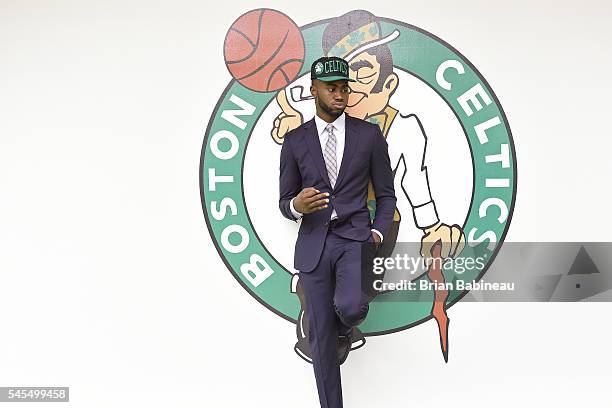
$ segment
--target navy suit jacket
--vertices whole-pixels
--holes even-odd
[[[311,272],[318,264],[323,248],[332,211],[336,210],[338,216],[336,233],[346,238],[365,242],[371,234],[371,228],[378,230],[385,236],[392,222],[396,206],[393,178],[386,140],[377,125],[346,115],[345,130],[345,144],[343,158],[334,188],[332,189],[327,173],[314,118],[285,135],[280,158],[280,194],[279,205],[281,213],[288,219],[297,221],[290,210],[290,202],[303,188],[313,187],[322,192],[329,192],[329,204],[326,209],[304,214],[295,247],[294,266],[299,272]],[[368,183],[371,178],[376,198],[376,208],[375,219],[371,222],[367,205]]]

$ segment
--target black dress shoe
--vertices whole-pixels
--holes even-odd
[[[342,335],[338,336],[337,356],[339,365],[343,364],[346,360],[350,351],[361,347],[365,343],[365,339],[363,339],[363,335],[357,330],[358,333],[362,336],[361,340],[354,338],[354,332],[352,332],[347,335]],[[313,363],[311,351],[308,339],[306,338],[301,338],[296,343],[294,347],[296,354],[305,361],[311,364]]]
[[[365,338],[362,333],[357,327],[353,327],[351,331],[348,335],[340,336],[339,337],[338,356],[339,364],[342,364],[346,359],[350,351],[355,350],[363,346],[366,342]]]
[[[298,356],[312,365],[312,355],[309,343],[309,339],[308,335],[309,331],[309,326],[306,311],[307,306],[302,282],[296,276],[297,282],[295,286],[295,291],[300,301],[301,307],[296,324],[296,331],[297,341],[294,347],[294,350]]]
[[[338,346],[337,350],[338,356],[338,363],[339,365],[343,364],[346,360],[351,349],[352,341],[352,337],[353,329],[347,333],[338,336]]]
[[[312,364],[312,355],[308,339],[309,326],[307,316],[307,308],[303,285],[297,277],[293,278],[297,281],[291,284],[300,301],[301,307],[296,324],[296,332],[297,342],[295,343],[294,350],[298,356],[308,363]],[[342,364],[346,359],[350,350],[355,350],[363,346],[366,340],[362,333],[357,327],[353,327],[349,336],[339,336],[338,347],[338,358],[339,364]]]
[[[366,340],[363,334],[357,327],[353,327],[351,337],[351,351],[355,350],[365,345]]]
[[[298,356],[308,363],[313,364],[311,352],[309,344],[308,339],[301,339],[296,342],[296,343],[294,347],[294,350]]]
[[[296,334],[298,339],[294,347],[294,350],[298,356],[307,362],[312,364],[312,355],[309,343],[308,332],[308,325],[306,316],[304,308],[299,313],[297,324],[296,322]]]

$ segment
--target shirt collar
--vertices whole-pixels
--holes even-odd
[[[334,127],[338,132],[336,135],[340,133],[345,131],[345,124],[346,116],[344,112],[332,123]],[[328,124],[328,123],[315,114],[314,118],[318,133],[319,137],[323,134]]]

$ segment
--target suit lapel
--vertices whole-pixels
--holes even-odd
[[[361,138],[357,136],[357,132],[354,126],[355,123],[353,118],[347,115],[346,114],[345,123],[345,141],[343,157],[334,189],[337,189],[341,184],[345,175],[350,167],[351,161],[358,147]]]
[[[330,188],[331,190],[331,183],[330,183],[321,147],[316,125],[313,118],[309,121],[305,123],[306,139],[309,151],[314,160],[315,165],[319,171],[323,179]]]

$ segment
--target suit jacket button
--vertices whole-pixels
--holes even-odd
[[[335,195],[332,195],[331,198],[334,199],[335,199]]]

